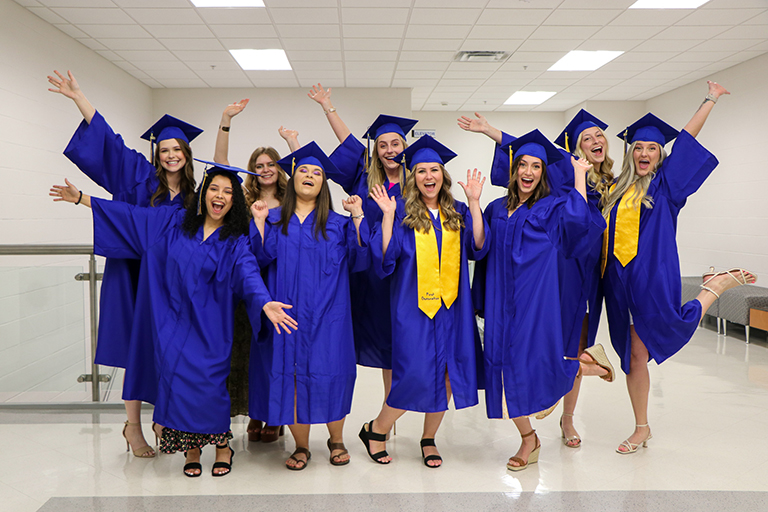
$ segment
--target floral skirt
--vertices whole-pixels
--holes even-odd
[[[210,444],[223,445],[233,438],[231,431],[219,434],[205,434],[185,432],[165,427],[163,431],[159,446],[161,452],[170,454],[178,451],[185,452],[192,449],[201,448]]]

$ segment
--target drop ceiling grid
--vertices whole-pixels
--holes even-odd
[[[413,87],[413,110],[436,108],[454,110],[486,103],[488,109],[557,110],[568,101],[591,99],[636,99],[660,93],[768,51],[768,6],[764,0],[712,0],[700,8],[664,11],[627,10],[634,0],[614,0],[608,8],[603,0],[393,0],[383,4],[377,0],[266,0],[266,9],[197,9],[186,0],[16,0],[17,2],[152,87],[298,86],[304,88],[321,80],[324,86],[373,87]],[[285,48],[294,69],[290,72],[243,72],[227,50],[240,47]],[[572,49],[588,50],[609,49],[627,52],[599,70],[589,73],[548,72],[549,66]],[[513,57],[500,65],[453,63],[453,56],[458,49],[513,51]],[[512,107],[500,105],[512,92],[536,87],[559,92],[550,101],[538,106]]]

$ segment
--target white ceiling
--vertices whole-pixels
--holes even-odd
[[[196,8],[187,0],[14,0],[153,88],[308,87],[320,81],[325,87],[411,87],[413,110],[516,110],[563,111],[585,100],[645,100],[768,52],[768,0],[712,0],[696,10],[627,10],[634,0],[265,0],[266,8]],[[241,48],[284,48],[294,70],[290,71],[242,71],[227,50]],[[594,72],[547,72],[548,68],[570,50],[621,50],[626,53]],[[452,62],[458,50],[501,50],[515,53],[502,64]],[[501,105],[516,90],[558,92],[550,100],[536,107],[513,107]]]

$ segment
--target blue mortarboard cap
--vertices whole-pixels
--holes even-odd
[[[673,140],[679,135],[678,131],[651,113],[648,113],[640,119],[621,132],[617,136],[628,144],[638,141],[646,141],[655,142],[663,146]]]
[[[195,158],[196,161],[206,164],[206,167],[204,171],[206,175],[211,172],[216,171],[224,171],[233,174],[242,183],[242,179],[238,173],[245,173],[254,175],[258,177],[258,174],[249,171],[245,169],[204,160]]]
[[[554,142],[569,152],[574,152],[576,143],[580,134],[587,128],[596,127],[602,130],[606,129],[608,125],[582,108],[573,118]]]
[[[381,135],[385,133],[397,133],[405,139],[407,134],[418,122],[417,120],[381,114],[377,118],[362,137],[376,140]]]
[[[401,163],[406,165],[407,168],[412,170],[415,165],[426,162],[436,162],[444,165],[458,155],[429,135],[424,135],[408,147],[398,156],[395,159]]]
[[[189,144],[195,138],[204,131],[203,130],[172,116],[166,114],[161,118],[140,137],[151,142],[158,142],[173,138],[182,140]]]
[[[321,167],[327,175],[328,173],[335,174],[340,174],[340,172],[323,151],[313,140],[277,162],[282,169],[286,170],[290,169],[289,174],[293,177],[294,170],[301,165],[313,165]]]
[[[535,129],[502,147],[502,149],[513,152],[510,161],[521,155],[527,155],[539,158],[543,161],[545,165],[549,166],[564,158],[560,152],[539,130]]]

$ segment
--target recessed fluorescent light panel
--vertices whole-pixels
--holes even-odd
[[[695,9],[709,1],[710,0],[638,0],[628,8],[630,9]]]
[[[556,94],[556,92],[552,92],[540,91],[536,92],[522,91],[517,91],[508,98],[504,103],[504,105],[537,105],[544,102]]]
[[[243,70],[290,70],[292,69],[284,50],[280,49],[238,49],[229,51]]]
[[[264,7],[264,3],[263,0],[190,0],[197,7],[238,7]]]
[[[593,71],[603,66],[623,53],[622,51],[571,51],[547,70],[550,71]]]

